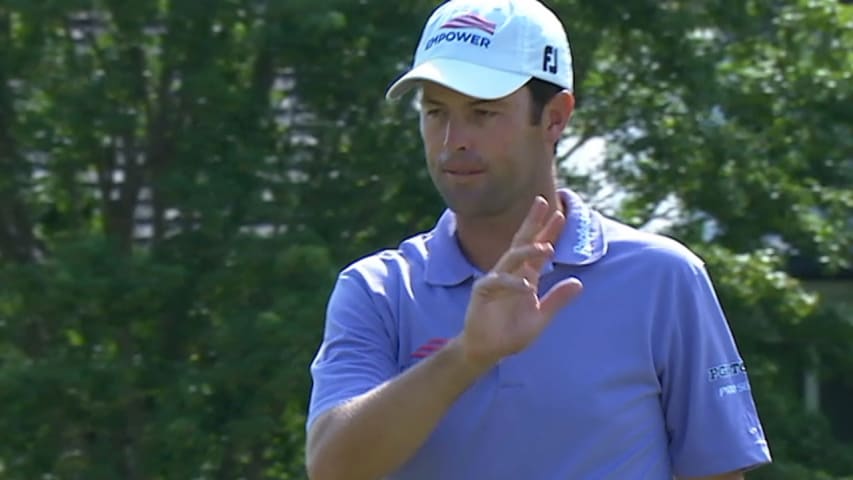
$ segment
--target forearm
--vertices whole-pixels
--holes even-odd
[[[318,418],[308,435],[307,458],[309,477],[315,480],[346,478],[353,480],[378,478],[398,468],[421,446],[453,403],[482,373],[482,369],[474,368],[465,358],[458,340],[453,340],[440,350],[399,376],[336,408]]]

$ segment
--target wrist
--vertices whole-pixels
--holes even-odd
[[[455,365],[460,373],[468,377],[478,378],[484,374],[494,366],[497,362],[492,360],[481,358],[473,354],[471,350],[465,346],[462,336],[461,335],[452,339],[447,343],[446,347]]]

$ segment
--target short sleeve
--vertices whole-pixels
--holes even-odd
[[[670,441],[669,449],[674,473],[679,476],[704,476],[751,468],[770,462],[771,457],[750,389],[746,368],[704,266],[698,262],[687,262],[677,269],[670,296],[665,302],[669,311],[663,313],[665,325],[660,343],[660,357],[662,364],[659,368],[664,412]]]
[[[372,285],[357,269],[349,269],[340,274],[332,291],[327,305],[324,334],[320,347],[310,366],[310,372],[313,380],[306,425],[307,430],[316,418],[326,411],[385,382],[397,373],[394,342],[388,328],[390,317],[387,306],[383,306],[381,291],[384,285]]]

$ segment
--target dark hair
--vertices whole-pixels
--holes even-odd
[[[532,125],[539,125],[545,105],[558,93],[565,89],[553,83],[536,78],[532,78],[524,85],[531,91],[531,121]],[[553,150],[556,156],[557,151],[557,145],[555,142]]]
[[[532,78],[524,85],[530,90],[532,99],[531,110],[531,121],[533,125],[538,125],[540,121],[545,105],[558,93],[565,89],[555,84],[536,78]]]

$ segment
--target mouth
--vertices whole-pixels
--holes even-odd
[[[474,153],[470,152],[455,152],[441,156],[439,166],[443,175],[455,180],[461,180],[475,178],[487,172],[487,163]]]
[[[479,175],[485,173],[485,169],[444,169],[443,173],[450,176],[461,177],[467,177]]]

